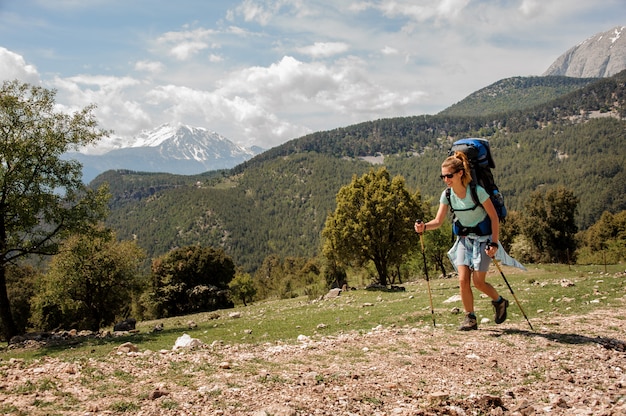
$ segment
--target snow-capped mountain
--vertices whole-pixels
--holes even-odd
[[[88,183],[99,174],[107,170],[116,169],[125,169],[144,172],[163,172],[188,175],[197,174],[212,170],[225,169],[231,168],[249,159],[261,151],[257,150],[244,149],[215,132],[211,132],[203,128],[179,124],[177,125],[164,124],[153,130],[143,132],[139,135],[125,142],[118,139],[104,144],[99,148],[84,149],[79,153],[68,153],[68,158],[76,159],[83,164],[83,180]],[[101,154],[103,147],[106,151]]]

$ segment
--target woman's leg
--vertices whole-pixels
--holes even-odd
[[[484,293],[488,296],[493,300],[499,300],[499,295],[496,289],[490,284],[486,280],[486,272],[474,271],[472,278],[474,286],[479,290]]]
[[[460,289],[460,294],[465,312],[470,313],[474,312],[474,301],[473,294],[471,286],[471,271],[469,267],[464,265],[459,265],[461,266],[457,266],[459,279]]]
[[[475,287],[487,295],[492,298],[492,304],[494,308],[495,314],[494,320],[496,324],[501,324],[507,319],[507,309],[509,304],[508,300],[500,297],[496,289],[490,284],[485,281],[486,277],[486,272],[475,272],[473,274],[473,282]]]

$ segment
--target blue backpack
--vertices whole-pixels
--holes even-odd
[[[497,213],[500,222],[504,222],[507,214],[507,210],[505,206],[503,197],[494,181],[491,169],[495,169],[495,164],[492,157],[488,140],[477,138],[465,138],[454,142],[449,152],[449,156],[458,151],[463,152],[467,157],[470,164],[472,180],[469,185],[472,198],[475,205],[471,210],[475,209],[481,205],[478,198],[476,188],[477,184],[483,187],[488,193]],[[465,227],[458,221],[454,215],[454,207],[452,207],[450,196],[450,189],[446,189],[446,195],[453,217],[453,230],[455,235],[466,235],[470,233],[474,233],[478,235],[487,235],[491,234],[491,224],[489,216],[475,227]]]

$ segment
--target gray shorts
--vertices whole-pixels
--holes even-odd
[[[468,266],[470,269],[482,272],[487,272],[492,259],[485,253],[486,246],[488,241],[481,242],[469,236],[460,237],[456,248],[455,264],[457,267],[463,265]]]

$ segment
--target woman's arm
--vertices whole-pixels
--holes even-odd
[[[416,222],[414,226],[416,233],[422,233],[426,230],[433,230],[439,228],[443,224],[446,215],[448,211],[448,205],[440,203],[436,216],[433,220],[426,222],[428,223],[420,222],[421,223]]]

